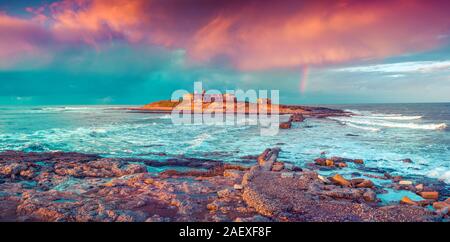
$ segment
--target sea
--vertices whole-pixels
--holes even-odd
[[[213,159],[228,162],[241,162],[245,156],[258,155],[267,148],[278,147],[282,149],[279,160],[304,167],[316,158],[336,156],[364,160],[366,168],[383,168],[393,175],[434,177],[450,185],[450,103],[425,103],[423,104],[380,104],[330,105],[326,107],[341,109],[355,113],[352,117],[307,118],[303,123],[294,123],[291,129],[281,130],[275,136],[261,136],[260,127],[253,125],[174,125],[169,114],[142,113],[125,110],[122,106],[0,106],[0,151],[12,150],[31,152],[47,152],[60,151],[98,154],[107,157],[127,157],[160,160],[178,156]],[[359,171],[351,164],[348,169],[343,169],[341,173],[353,173]],[[404,163],[403,159],[411,159],[413,163]],[[320,171],[326,175],[332,171]],[[282,120],[289,117],[281,116]]]

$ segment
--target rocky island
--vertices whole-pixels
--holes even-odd
[[[169,100],[162,100],[147,104],[142,107],[132,108],[127,108],[127,110],[138,112],[163,113],[170,113],[175,110],[191,112],[204,112],[207,110],[208,112],[238,114],[258,114],[262,112],[272,113],[272,110],[277,110],[277,114],[283,115],[294,114],[301,115],[309,117],[322,118],[329,116],[348,116],[353,114],[342,110],[322,107],[307,106],[299,105],[275,104],[268,98],[260,98],[256,99],[256,102],[244,101],[239,101],[236,97],[227,95],[228,94],[217,95],[198,94],[198,107],[195,103],[195,97],[197,94],[189,94],[177,101]]]

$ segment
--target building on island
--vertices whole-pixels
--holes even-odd
[[[225,101],[230,100],[235,101],[236,99],[235,95],[231,94],[207,94],[204,92],[201,94],[193,93],[195,94],[189,93],[182,96],[182,99],[186,101],[187,100],[191,100],[191,101],[195,99],[202,100],[202,102],[206,102]]]
[[[265,104],[270,105],[271,103],[271,99],[269,98],[258,98],[257,101],[258,104]]]

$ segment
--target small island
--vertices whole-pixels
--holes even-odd
[[[210,112],[238,114],[238,113],[249,114],[257,114],[262,111],[265,111],[270,114],[272,109],[276,109],[279,115],[294,114],[300,114],[306,116],[320,118],[331,116],[349,116],[351,113],[341,110],[322,107],[318,107],[298,105],[274,104],[270,98],[258,98],[255,102],[245,101],[240,101],[234,96],[228,94],[218,95],[196,94],[188,94],[177,100],[164,100],[153,102],[137,108],[126,108],[129,110],[138,112],[169,113],[176,109],[188,112],[202,112],[206,110]],[[200,106],[196,107],[194,103],[198,100]]]

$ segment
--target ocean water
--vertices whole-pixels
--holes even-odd
[[[173,125],[168,114],[137,113],[120,110],[110,106],[66,106],[28,107],[4,106],[0,107],[0,151],[14,150],[42,152],[47,151],[73,151],[87,153],[94,153],[109,157],[133,157],[164,160],[171,156],[183,155],[191,157],[216,159],[228,162],[239,162],[243,156],[260,154],[265,148],[279,146],[282,150],[280,160],[297,164],[301,166],[322,155],[364,159],[367,167],[388,169],[393,175],[418,175],[437,178],[450,183],[450,129],[446,126],[450,124],[450,104],[386,104],[329,106],[351,111],[358,115],[351,117],[339,117],[320,119],[308,119],[302,123],[294,123],[291,130],[281,130],[277,136],[261,136],[259,126],[189,125]],[[355,171],[351,163],[349,168],[341,171],[345,174]],[[414,163],[405,163],[400,160],[408,158]],[[158,156],[160,152],[165,152],[168,156]],[[287,119],[287,115],[280,118]]]

